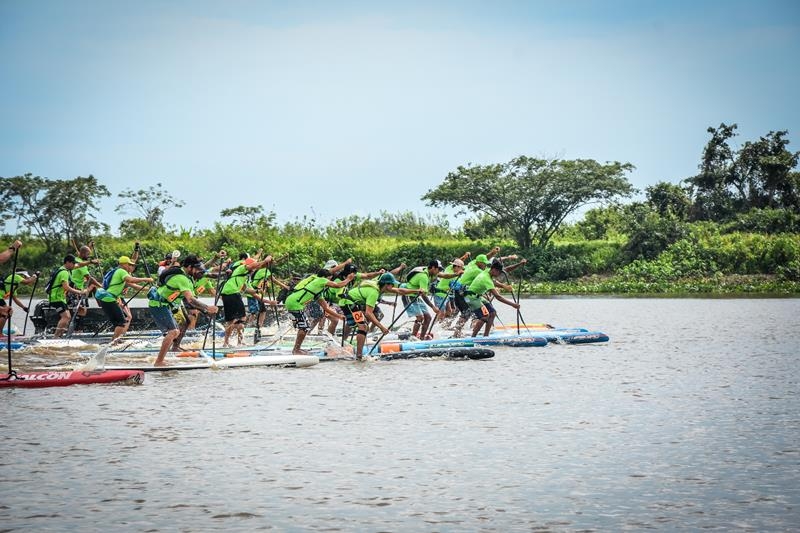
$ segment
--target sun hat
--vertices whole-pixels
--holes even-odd
[[[338,262],[332,259],[326,262],[323,267],[324,269],[329,270],[338,266]]]
[[[453,261],[450,263],[454,266],[461,267],[463,268],[464,267],[464,263],[463,260],[457,258]]]

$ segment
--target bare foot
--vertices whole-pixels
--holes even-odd
[[[164,361],[156,361],[153,366],[156,367],[161,367],[168,366],[168,363]]]
[[[307,355],[311,354],[307,351],[302,349],[297,349],[299,350],[293,350],[292,354],[293,353],[295,355]]]

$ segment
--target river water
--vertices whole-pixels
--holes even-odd
[[[346,531],[715,530],[783,531],[800,529],[800,341],[800,299],[702,299],[552,298],[523,300],[522,314],[526,320],[603,330],[612,338],[606,345],[552,345],[542,348],[498,348],[494,359],[483,361],[420,360],[366,363],[335,362],[304,369],[262,368],[151,374],[141,386],[95,386],[0,391],[3,410],[0,456],[0,531],[214,531],[305,530]],[[500,305],[501,317],[511,323],[510,308]]]

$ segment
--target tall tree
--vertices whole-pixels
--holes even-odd
[[[156,185],[136,191],[126,189],[116,195],[124,201],[115,208],[116,213],[137,213],[142,216],[123,221],[120,226],[122,233],[130,232],[131,228],[149,228],[148,233],[160,233],[165,231],[164,216],[168,209],[184,207],[185,202],[176,198],[163,188],[161,183],[156,183]]]
[[[39,238],[45,245],[48,255],[55,256],[60,254],[65,247],[70,247],[71,240],[86,241],[96,232],[107,232],[109,228],[107,224],[97,221],[95,215],[98,209],[97,203],[100,198],[110,196],[108,189],[93,176],[79,177],[69,180],[53,180],[28,174],[7,178],[0,178],[0,216],[7,220],[15,219],[18,225],[26,229]]]
[[[743,213],[755,208],[782,208],[800,211],[800,182],[796,170],[800,153],[788,151],[787,131],[771,131],[754,142],[746,141],[738,151],[729,144],[736,135],[737,124],[728,125],[723,123],[717,128],[707,128],[712,137],[705,146],[698,174],[686,179],[691,188],[694,198],[692,211],[693,219],[723,221],[730,219],[737,213]]]
[[[542,159],[520,156],[504,164],[458,167],[456,171],[449,173],[442,184],[426,193],[422,198],[433,206],[452,206],[461,208],[461,213],[468,211],[491,216],[511,233],[520,247],[526,250],[535,244],[544,248],[568,215],[587,205],[609,201],[621,196],[629,196],[634,190],[624,174],[635,168],[630,164],[617,162],[601,164],[596,161],[583,159],[574,160]]]

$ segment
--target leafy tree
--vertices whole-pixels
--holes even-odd
[[[220,217],[225,218],[233,218],[233,226],[246,232],[254,232],[274,228],[274,223],[277,215],[273,212],[265,214],[262,205],[257,206],[239,206],[232,208],[224,209],[220,211]]]
[[[647,202],[653,210],[662,216],[672,215],[681,220],[686,220],[691,209],[691,199],[685,189],[681,186],[665,182],[659,182],[645,188]]]
[[[623,223],[628,240],[623,249],[623,253],[629,260],[644,259],[654,259],[671,245],[687,235],[688,231],[687,225],[673,214],[669,213],[663,216],[645,203],[635,203],[625,206]]]
[[[93,234],[109,231],[108,225],[95,220],[95,214],[98,209],[97,203],[100,198],[110,196],[108,189],[99,183],[94,176],[80,177],[69,180],[53,180],[29,174],[0,179],[0,216],[7,220],[15,218],[18,226],[39,237],[45,246],[47,255],[55,257],[65,249],[72,240],[87,242]]]
[[[717,128],[708,128],[711,138],[704,149],[699,174],[686,179],[692,190],[694,198],[692,214],[694,220],[728,221],[737,213],[744,213],[754,208],[787,208],[800,211],[800,175],[794,170],[800,158],[800,152],[790,152],[787,148],[789,142],[786,138],[787,131],[771,131],[754,142],[747,141],[738,151],[731,147],[730,142],[736,135],[737,124],[727,125],[723,123]]]
[[[611,205],[591,209],[586,212],[583,219],[576,223],[575,227],[581,236],[588,240],[603,240],[623,232],[623,208],[617,205]]]
[[[593,160],[549,160],[520,156],[506,163],[481,166],[459,166],[455,172],[449,173],[442,184],[426,193],[422,198],[431,205],[461,207],[461,213],[469,211],[490,216],[509,231],[522,249],[529,249],[534,244],[544,248],[568,215],[586,205],[608,201],[620,196],[629,196],[634,191],[624,174],[634,168],[631,164],[617,162],[601,164]]]
[[[114,209],[116,213],[138,213],[141,217],[135,217],[144,221],[148,235],[163,233],[166,229],[163,219],[167,209],[180,208],[186,203],[174,197],[170,193],[163,189],[161,183],[157,183],[155,186],[151,186],[147,189],[141,189],[137,191],[126,189],[116,196],[125,200]],[[141,224],[131,223],[129,218],[120,225],[120,231],[125,232],[136,226],[141,226]]]

